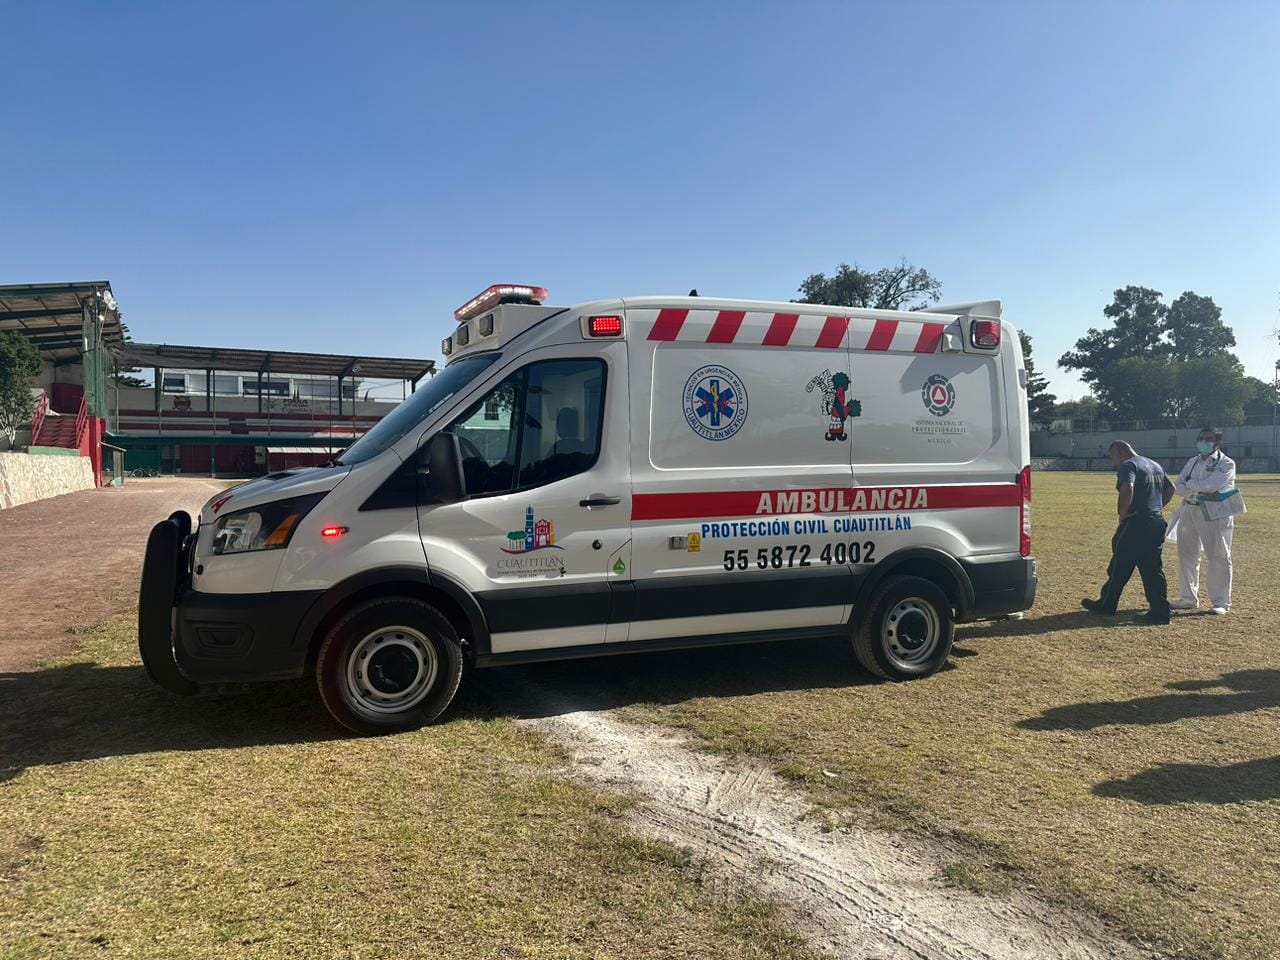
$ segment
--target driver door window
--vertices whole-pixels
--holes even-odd
[[[459,442],[467,493],[474,497],[507,492],[511,489],[515,472],[518,432],[512,428],[522,373],[518,373],[503,382],[483,399],[465,412],[451,427]]]
[[[605,365],[598,359],[568,359],[537,362],[515,373],[469,409],[451,427],[459,441],[468,496],[484,497],[539,486],[587,471],[595,464],[600,451]]]

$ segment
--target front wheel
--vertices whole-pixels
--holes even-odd
[[[462,677],[463,657],[457,634],[447,619],[426,602],[406,597],[391,597],[371,601],[349,610],[329,631],[320,648],[316,668],[319,693],[326,707],[338,722],[361,735],[374,735],[413,729],[435,720],[451,703]]]
[[[919,577],[899,576],[890,578],[877,587],[854,632],[854,651],[861,665],[870,672],[887,679],[904,680],[927,676],[937,672],[948,659],[953,643],[955,627],[949,598],[935,583]]]

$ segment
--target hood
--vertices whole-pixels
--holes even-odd
[[[277,472],[228,489],[212,496],[201,509],[200,524],[208,524],[229,513],[266,503],[291,497],[331,491],[353,469],[345,464],[331,466],[309,467]]]

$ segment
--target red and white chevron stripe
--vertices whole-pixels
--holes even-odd
[[[664,309],[659,312],[647,338],[651,341],[716,344],[735,344],[863,351],[933,353],[937,351],[947,324],[939,322],[760,312]]]

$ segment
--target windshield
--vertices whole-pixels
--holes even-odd
[[[467,385],[498,359],[498,353],[489,353],[461,359],[450,365],[420,388],[375,425],[350,447],[339,455],[338,463],[355,464],[370,459],[389,448],[424,421],[438,408]]]

